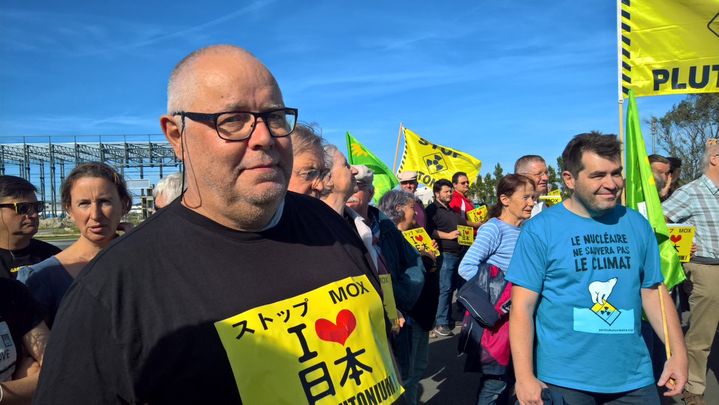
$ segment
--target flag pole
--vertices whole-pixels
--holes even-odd
[[[616,23],[617,45],[617,75],[618,97],[619,127],[618,131],[620,146],[620,157],[623,170],[623,177],[626,177],[625,146],[624,141],[624,131],[623,108],[624,100],[622,86],[622,53],[621,10],[621,0],[616,0]],[[622,193],[621,198],[622,205],[626,205],[626,193]]]
[[[393,165],[393,172],[396,173],[397,167],[397,162],[399,151],[400,143],[403,132],[403,124],[404,123],[400,122],[400,125],[397,139],[395,155]]]

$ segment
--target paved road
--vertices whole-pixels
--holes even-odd
[[[463,373],[464,357],[457,358],[457,336],[430,339],[430,360],[428,369],[426,373],[427,378],[421,381],[423,391],[421,401],[427,404],[450,404],[454,405],[475,404],[476,393],[479,377],[476,373]],[[717,376],[719,376],[719,338],[715,338],[712,350],[712,355],[709,360],[709,369],[707,377],[707,389],[705,393],[706,404],[719,404],[719,382]],[[684,403],[680,400],[674,399],[664,400],[665,405],[675,404],[679,405]],[[455,328],[454,333],[459,334],[459,328]]]

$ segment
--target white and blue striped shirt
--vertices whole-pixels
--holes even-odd
[[[479,228],[474,242],[464,256],[459,266],[458,273],[464,279],[469,280],[477,273],[480,263],[485,261],[490,264],[497,266],[503,271],[507,270],[511,259],[520,230],[520,228],[509,224],[496,218],[492,218]]]

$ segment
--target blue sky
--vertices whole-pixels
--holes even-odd
[[[470,153],[483,161],[482,174],[492,170],[497,162],[508,172],[516,158],[526,153],[540,154],[553,164],[572,135],[593,130],[618,133],[615,3],[606,0],[533,2],[521,1],[386,2],[300,1],[109,2],[103,1],[40,2],[4,0],[0,13],[0,142],[11,142],[19,136],[53,135],[58,142],[68,135],[160,134],[158,117],[165,112],[167,76],[175,64],[190,51],[210,44],[227,43],[243,46],[263,61],[278,78],[287,105],[299,108],[301,121],[317,123],[327,139],[345,149],[345,131],[349,131],[391,167],[400,122],[428,140]],[[684,97],[639,98],[638,106],[642,118],[663,114]]]

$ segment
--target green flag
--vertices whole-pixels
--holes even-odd
[[[348,158],[351,165],[365,165],[373,171],[374,175],[373,185],[375,189],[373,201],[377,204],[383,194],[397,186],[400,182],[392,172],[384,163],[365,147],[360,143],[347,131],[347,140]]]
[[[658,242],[661,261],[661,270],[664,277],[664,283],[669,290],[686,279],[676,250],[669,239],[669,233],[664,216],[647,153],[644,140],[641,131],[640,121],[633,92],[630,91],[626,122],[626,205],[643,213],[647,218],[654,230]]]

